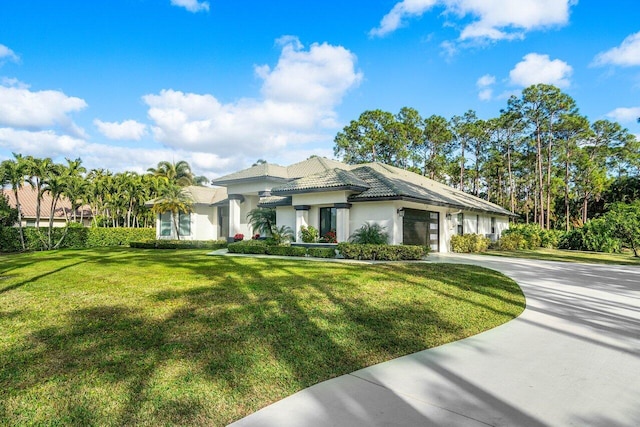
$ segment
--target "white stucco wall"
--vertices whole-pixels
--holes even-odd
[[[335,191],[331,192],[319,192],[295,195],[292,196],[292,206],[303,205],[317,206],[322,205],[331,206],[336,203],[346,203],[348,195],[347,191]]]
[[[191,238],[194,240],[213,240],[217,239],[217,218],[215,215],[215,208],[208,206],[196,206],[192,215],[192,234]]]
[[[385,228],[389,236],[389,243],[394,244],[400,244],[402,241],[402,223],[397,213],[396,203],[392,202],[362,202],[353,204],[350,210],[349,227],[349,235],[361,227],[366,223],[371,224],[376,223]]]
[[[277,226],[286,226],[290,227],[292,231],[296,234],[296,213],[293,207],[289,206],[276,207],[276,222]],[[298,240],[297,235],[295,240]]]

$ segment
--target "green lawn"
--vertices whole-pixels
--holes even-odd
[[[485,253],[487,255],[533,259],[553,261],[590,263],[618,265],[640,265],[640,258],[634,257],[632,251],[626,251],[619,254],[611,253],[589,252],[540,248],[535,250],[503,251],[492,250]]]
[[[2,256],[0,264],[0,425],[224,425],[312,384],[396,357],[463,338],[504,323],[523,311],[524,298],[517,284],[498,273],[472,266],[440,264],[383,264],[375,265],[324,263],[300,260],[277,260],[231,257],[209,257],[200,251],[101,249],[78,251],[61,251]]]

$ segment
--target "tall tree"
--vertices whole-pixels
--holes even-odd
[[[403,131],[402,127],[398,122],[393,114],[380,110],[363,112],[357,120],[353,120],[340,132],[336,136],[334,140],[334,154],[349,164],[354,164],[372,162],[380,162],[395,166],[400,166],[406,163],[408,156],[408,148],[406,144],[406,138],[399,137]]]
[[[153,175],[165,178],[170,183],[183,187],[196,184],[195,177],[188,162],[181,160],[176,163],[167,161],[163,161],[159,162],[156,168],[149,168],[147,171]]]
[[[39,229],[41,216],[41,207],[46,177],[51,173],[54,166],[54,164],[51,158],[39,158],[28,156],[26,159],[29,178],[28,181],[32,188],[36,189],[36,214],[35,223],[36,229]]]
[[[15,159],[11,160],[6,160],[2,162],[1,166],[3,178],[3,184],[5,183],[11,186],[16,202],[16,208],[18,211],[18,224],[20,240],[22,250],[26,249],[23,226],[22,223],[22,211],[19,196],[19,190],[24,186],[27,173],[27,166],[26,159],[19,154],[13,153]]]
[[[453,149],[453,135],[445,118],[436,114],[424,119],[422,137],[410,146],[414,161],[423,175],[435,180],[444,180],[448,161]]]

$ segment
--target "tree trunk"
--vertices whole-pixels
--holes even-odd
[[[24,236],[24,232],[22,224],[22,217],[21,206],[19,201],[18,192],[17,188],[15,189],[14,190],[14,194],[16,201],[16,206],[18,213],[18,223],[19,233],[21,245],[23,251],[27,249],[26,248]]]

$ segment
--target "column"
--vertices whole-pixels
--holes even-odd
[[[241,204],[244,200],[243,196],[239,194],[228,194],[229,204],[229,235],[228,241],[233,241],[234,236],[238,233],[241,233]]]
[[[348,241],[350,234],[349,226],[350,216],[350,209],[352,205],[349,203],[337,203],[333,205],[336,209],[336,238],[337,242],[344,242]]]
[[[308,215],[310,207],[309,205],[295,205],[294,208],[296,212],[296,223],[294,232],[295,234],[296,241],[300,240],[299,239],[299,235],[301,227],[305,226],[306,228],[308,225]]]

